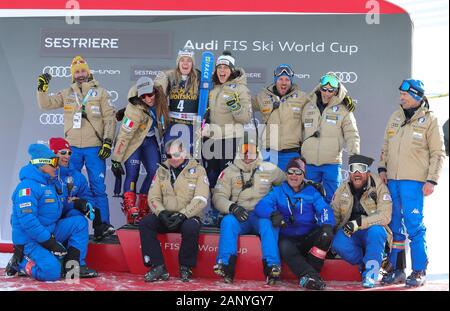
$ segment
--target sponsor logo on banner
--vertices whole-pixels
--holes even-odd
[[[64,115],[60,113],[61,114],[55,113],[42,113],[39,118],[40,123],[43,125],[63,125],[64,123]]]
[[[153,79],[155,79],[157,75],[158,75],[160,71],[167,70],[167,68],[160,66],[144,66],[133,65],[131,68],[130,73],[130,77],[131,81],[136,81],[141,77],[149,77]]]
[[[70,66],[65,66],[47,65],[42,69],[42,73],[46,73],[50,74],[53,78],[66,78],[71,77],[71,70]],[[96,75],[120,75],[120,70],[116,69],[90,69],[91,73],[95,76]]]
[[[358,78],[358,75],[354,72],[330,72],[337,76],[338,79],[343,83],[353,83],[357,82]]]
[[[267,81],[267,73],[266,68],[262,68],[248,67],[250,68],[245,68],[245,74],[248,83],[266,83]]]
[[[109,57],[132,58],[160,58],[169,59],[173,57],[173,51],[172,47],[173,35],[172,31],[156,30],[122,29],[118,30],[112,29],[78,29],[42,28],[40,40],[40,56],[54,56],[67,57],[67,55],[75,55],[80,54],[86,57]],[[136,42],[139,42],[139,48],[136,48]]]

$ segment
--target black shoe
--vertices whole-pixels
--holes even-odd
[[[226,265],[222,263],[217,263],[213,268],[215,274],[223,278],[223,281],[228,284],[229,284],[233,283],[233,279],[234,279],[233,275],[230,273],[230,269],[229,265]]]
[[[5,272],[7,276],[15,276],[20,272],[18,259],[14,254],[9,261],[5,269]]]
[[[406,275],[404,271],[405,270],[395,270],[387,274],[383,275],[382,279],[380,283],[382,285],[392,285],[396,284],[405,283],[406,279]]]
[[[160,280],[167,281],[169,278],[169,274],[164,265],[160,265],[155,267],[154,267],[148,272],[144,275],[145,282],[154,282]]]
[[[86,266],[81,266],[80,269],[80,278],[94,278],[98,276],[98,272],[97,271]]]
[[[188,282],[192,280],[192,271],[190,267],[181,265],[179,269],[180,275],[180,279],[184,282]]]
[[[423,271],[413,271],[410,276],[406,279],[406,286],[409,287],[417,287],[425,285],[426,279],[426,274],[425,270],[421,270]]]
[[[104,223],[102,223],[102,224],[95,227],[94,228],[94,241],[98,242],[109,236],[113,235],[115,233],[115,229],[112,225]]]
[[[279,280],[281,272],[281,267],[277,265],[272,265],[274,266],[269,267],[269,272],[267,276],[266,277],[266,284],[271,285],[275,285],[278,280]]]
[[[314,290],[321,290],[325,289],[326,285],[324,281],[318,276],[315,276],[309,275],[308,274],[300,278],[299,284],[300,286],[301,287]]]

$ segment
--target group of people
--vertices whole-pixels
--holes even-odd
[[[294,79],[294,72],[289,64],[280,64],[274,71],[274,81],[253,98],[247,86],[245,72],[227,50],[216,59],[206,114],[200,128],[196,127],[201,72],[196,69],[194,51],[180,50],[175,69],[161,72],[154,81],[148,77],[142,77],[129,90],[127,107],[116,112],[105,91],[93,77],[85,60],[77,55],[71,65],[73,82],[70,87],[52,96],[48,95],[49,73],[38,76],[38,103],[42,109],[64,108],[64,138],[50,139],[50,148],[33,143],[29,149],[31,162],[20,171],[21,181],[13,195],[12,227],[15,252],[7,268],[9,275],[23,273],[39,280],[54,280],[71,271],[69,263],[78,263],[81,277],[92,277],[98,275],[84,263],[88,239],[87,218],[93,220],[94,238],[101,240],[115,232],[109,221],[108,199],[105,190],[106,158],[111,157],[111,169],[116,178],[125,177],[123,188],[123,210],[128,223],[138,225],[144,265],[150,268],[144,279],[149,282],[169,279],[157,233],[179,232],[183,238],[179,253],[179,270],[182,281],[190,281],[197,260],[199,235],[208,205],[221,214],[219,247],[214,272],[226,282],[233,282],[238,254],[238,235],[252,233],[260,235],[264,273],[268,284],[275,284],[281,275],[281,258],[298,278],[300,287],[319,290],[327,286],[320,276],[325,259],[336,254],[350,263],[360,267],[363,287],[374,287],[381,269],[385,271],[381,284],[405,283],[409,286],[423,286],[428,262],[423,217],[424,196],[430,195],[438,182],[445,154],[443,140],[435,117],[430,110],[422,81],[405,79],[400,86],[400,105],[387,123],[377,174],[370,169],[374,159],[360,154],[360,138],[354,113],[355,105],[341,81],[332,72],[323,75],[314,90],[308,94],[300,90]],[[412,272],[406,279],[405,228],[411,242]],[[348,151],[349,180],[341,181],[343,147]],[[201,157],[197,159],[192,156],[195,139],[202,142]],[[136,187],[142,162],[147,174],[138,192]],[[253,126],[254,111],[261,114],[262,126]],[[87,169],[89,184],[80,172],[84,164]],[[120,122],[119,131],[115,136],[115,122]]]

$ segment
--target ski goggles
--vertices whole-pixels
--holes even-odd
[[[31,164],[38,164],[49,165],[53,167],[53,168],[57,168],[58,166],[58,162],[59,160],[56,156],[55,158],[47,159],[41,158],[30,160]]]
[[[304,174],[304,172],[300,169],[295,169],[291,168],[287,170],[287,174],[290,175],[294,175],[294,174],[298,176],[300,176]]]
[[[243,154],[249,153],[252,154],[256,154],[257,152],[257,146],[253,144],[243,144],[241,148]]]
[[[283,75],[284,74],[290,77],[292,77],[294,76],[294,72],[290,66],[286,65],[279,65],[274,71],[274,75],[275,77],[279,77]]]
[[[361,163],[353,163],[349,165],[349,172],[352,173],[352,174],[357,172],[362,173],[366,173],[369,171],[369,167],[367,164]]]
[[[335,76],[333,75],[327,74],[323,76],[322,76],[320,80],[320,84],[321,86],[325,86],[328,84],[335,89],[339,87],[339,83],[340,83],[339,79]]]
[[[424,93],[414,88],[408,81],[404,80],[400,86],[399,89],[400,91],[409,92],[410,92],[417,96],[422,97],[424,96]]]
[[[58,155],[59,154],[63,156],[67,155],[71,156],[72,155],[72,151],[68,150],[62,150],[58,151]]]

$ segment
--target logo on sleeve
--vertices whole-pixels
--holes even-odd
[[[31,202],[24,202],[26,203],[21,203],[19,206],[21,209],[27,207],[31,207]]]
[[[19,192],[19,197],[30,196],[31,192],[31,189],[29,188],[23,188],[25,189],[21,189]]]

